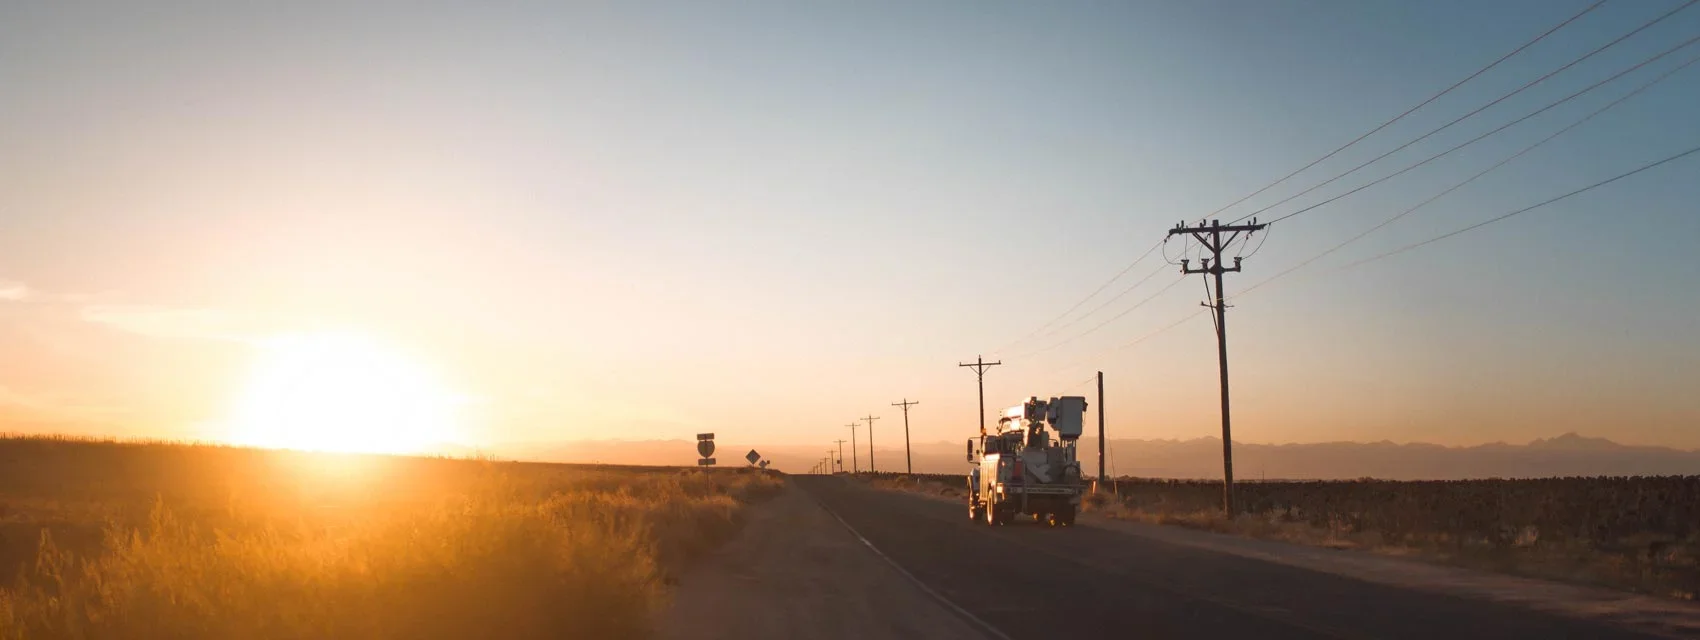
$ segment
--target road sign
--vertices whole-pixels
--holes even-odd
[[[749,463],[753,465],[757,463],[760,459],[760,455],[757,451],[752,449],[746,454],[745,458]]]
[[[698,440],[710,440],[714,439],[714,433],[700,433],[696,435]]]
[[[697,450],[702,458],[707,458],[713,455],[715,451],[715,443],[711,440],[699,440],[697,446]]]
[[[700,466],[713,466],[717,461],[713,458],[706,458],[699,459],[698,464]]]

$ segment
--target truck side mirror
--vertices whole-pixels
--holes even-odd
[[[967,461],[972,462],[974,457],[974,452],[973,441],[974,440],[970,439],[966,442],[967,446],[967,450],[966,457]]]

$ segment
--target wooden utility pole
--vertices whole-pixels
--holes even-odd
[[[1268,225],[1257,223],[1255,218],[1248,224],[1223,226],[1219,220],[1212,220],[1209,226],[1188,227],[1184,221],[1169,231],[1169,235],[1190,234],[1212,253],[1212,258],[1204,258],[1202,268],[1192,268],[1188,259],[1182,259],[1182,274],[1200,273],[1215,277],[1214,305],[1207,302],[1202,305],[1215,308],[1213,317],[1217,335],[1219,368],[1224,476],[1223,510],[1231,517],[1235,514],[1233,498],[1234,486],[1231,445],[1231,420],[1228,363],[1225,321],[1226,304],[1223,289],[1223,273],[1241,271],[1241,257],[1235,257],[1232,268],[1223,266],[1222,252],[1241,234],[1250,235],[1263,229]],[[1228,234],[1225,240],[1222,234]]]
[[[859,465],[855,435],[857,427],[859,426],[859,422],[854,422],[849,425],[852,437],[851,441],[852,445],[852,451],[853,463],[852,474],[859,473]]]
[[[1001,365],[1001,361],[985,363],[982,356],[977,356],[976,363],[959,363],[959,367],[968,367],[973,368],[976,373],[979,392],[979,401],[980,433],[983,437],[986,433],[985,426],[984,398],[983,383],[983,374],[989,367]]]
[[[1097,372],[1098,414],[1098,476],[1100,484],[1107,480],[1105,469],[1105,450],[1106,444],[1103,371]]]
[[[846,441],[842,439],[834,441],[838,448],[836,463],[838,471],[842,471],[842,444]]]
[[[912,465],[912,458],[910,448],[910,442],[908,412],[910,406],[919,405],[919,401],[909,402],[905,397],[903,401],[899,403],[893,403],[892,406],[899,406],[903,409],[905,433],[906,473],[913,474]]]
[[[863,419],[868,422],[870,446],[870,473],[877,473],[874,460],[874,448],[873,427],[874,421],[881,418],[871,415]]]

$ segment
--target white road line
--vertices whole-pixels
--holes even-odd
[[[883,560],[904,577],[924,592],[966,620],[977,626],[988,635],[999,640],[1013,640],[987,622],[974,615],[931,588],[905,569],[894,560],[882,552],[839,515],[826,506],[823,502],[811,494],[817,505],[833,517],[874,554]]]

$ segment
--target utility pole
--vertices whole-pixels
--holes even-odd
[[[864,419],[868,422],[870,446],[870,473],[876,473],[877,471],[875,467],[874,458],[873,427],[874,421],[881,418],[870,415]]]
[[[1100,484],[1108,479],[1105,472],[1105,449],[1106,445],[1103,371],[1097,372],[1098,414],[1098,475]]]
[[[840,439],[835,441],[838,447],[838,450],[836,462],[838,470],[842,472],[842,445],[846,440]]]
[[[912,458],[910,448],[910,442],[908,412],[910,406],[919,405],[918,401],[910,402],[905,398],[901,403],[893,403],[892,406],[898,406],[902,407],[904,416],[905,438],[906,466],[906,473],[913,474],[912,465]]]
[[[968,367],[973,368],[976,373],[979,392],[979,400],[980,432],[983,437],[986,433],[985,426],[983,380],[984,373],[988,367],[1001,365],[1001,361],[989,363],[985,363],[982,357],[978,356],[975,363],[959,363],[959,367]]]
[[[851,442],[852,444],[852,451],[853,465],[852,474],[859,473],[859,465],[855,435],[857,427],[859,426],[859,422],[854,422],[847,426],[849,426],[852,436]]]
[[[1217,335],[1220,384],[1224,480],[1223,510],[1230,517],[1235,514],[1233,499],[1234,481],[1232,461],[1229,377],[1225,320],[1226,305],[1224,300],[1223,273],[1241,271],[1241,257],[1235,257],[1232,268],[1223,265],[1222,252],[1242,233],[1248,236],[1267,227],[1254,219],[1248,224],[1222,226],[1220,220],[1212,220],[1209,226],[1188,227],[1184,221],[1169,231],[1169,235],[1190,234],[1212,253],[1212,258],[1204,258],[1202,268],[1192,268],[1188,259],[1182,259],[1182,274],[1213,274],[1215,283],[1214,304],[1200,303],[1205,306],[1214,308],[1214,323]],[[1228,234],[1225,240],[1222,234]]]

